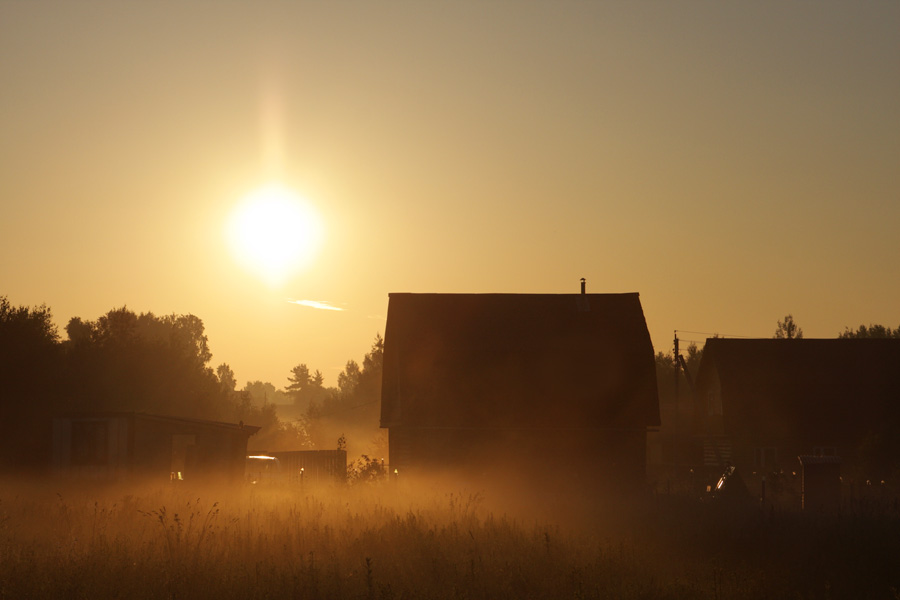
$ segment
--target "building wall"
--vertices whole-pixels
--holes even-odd
[[[173,473],[180,473],[183,479],[202,480],[223,479],[233,481],[243,479],[247,440],[247,435],[242,431],[210,424],[148,417],[137,415],[92,416],[56,418],[53,424],[53,470],[57,473],[79,478],[120,479],[126,476],[161,481],[168,481]]]
[[[617,488],[642,486],[645,482],[646,448],[646,432],[604,429],[527,429],[423,428],[393,427],[389,430],[390,468],[414,474],[438,474],[490,480],[496,478],[538,483],[551,482],[556,484],[596,488],[612,487]]]
[[[745,388],[723,389],[716,369],[710,369],[703,381],[699,382],[695,396],[695,424],[698,437],[705,449],[702,465],[711,477],[728,464],[734,465],[751,488],[755,490],[765,477],[771,481],[774,477],[789,480],[799,475],[798,455],[840,455],[849,467],[848,472],[857,464],[855,456],[862,440],[835,436],[833,427],[821,427],[812,413],[805,419],[791,418],[788,410],[781,414],[773,411],[778,409],[777,405],[773,408],[767,398]],[[784,402],[792,402],[788,396]],[[712,453],[714,447],[720,451]]]
[[[183,423],[147,420],[138,420],[135,429],[135,469],[144,474],[156,477],[169,477],[170,473],[181,471],[184,480],[206,481],[218,479],[239,480],[243,479],[247,439],[242,433],[225,429]]]
[[[53,444],[52,467],[54,473],[90,479],[111,479],[120,477],[128,473],[131,467],[130,452],[130,423],[126,417],[86,417],[84,418],[58,418],[53,420]]]
[[[710,369],[704,378],[697,381],[694,396],[694,421],[696,430],[702,435],[709,435],[716,436],[725,435],[725,413],[728,407],[727,398],[723,395],[723,391],[718,374],[715,369]]]
[[[282,478],[286,483],[300,483],[301,468],[303,483],[341,483],[346,481],[347,473],[347,455],[345,450],[321,450],[317,451],[296,451],[274,452],[268,454],[279,459]]]

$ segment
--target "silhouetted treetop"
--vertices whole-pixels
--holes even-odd
[[[305,409],[323,400],[326,394],[326,389],[324,386],[324,377],[321,371],[317,370],[312,374],[306,364],[301,363],[293,368],[288,379],[289,383],[285,390],[292,398],[295,405]]]
[[[193,315],[179,315],[175,314],[157,317],[151,312],[138,315],[125,307],[112,310],[91,323],[74,316],[65,328],[70,340],[75,345],[87,343],[103,347],[122,347],[137,343],[162,345],[198,366],[203,366],[210,361],[212,355],[209,349],[202,320]]]
[[[70,410],[129,410],[188,417],[219,418],[227,398],[218,379],[207,364],[211,357],[202,320],[193,315],[170,315],[159,317],[149,312],[138,315],[125,307],[110,310],[95,321],[85,321],[76,317],[65,327],[70,340],[66,343],[67,389],[66,395]]]
[[[13,307],[6,296],[0,296],[0,330],[5,338],[10,339],[14,337],[24,340],[29,340],[46,344],[55,344],[59,339],[57,327],[52,321],[52,315],[50,309],[45,305],[29,308],[25,306]]]
[[[285,388],[287,392],[296,398],[300,394],[311,385],[311,376],[307,365],[301,363],[293,368],[289,377],[288,376],[289,385]]]
[[[791,314],[785,316],[784,321],[778,321],[775,333],[774,338],[779,339],[799,339],[803,338],[803,331],[795,323]]]
[[[45,426],[49,421],[49,417],[59,404],[62,367],[58,331],[53,321],[50,309],[44,305],[31,308],[24,306],[14,306],[3,295],[0,299],[0,467],[38,463],[48,461],[47,440],[50,436]]]
[[[345,368],[338,376],[338,387],[342,396],[350,396],[354,394],[359,384],[360,372],[359,365],[352,359],[347,361]]]
[[[218,380],[224,391],[231,393],[235,391],[237,384],[234,373],[230,366],[226,363],[221,363],[216,369],[216,375]]]
[[[374,402],[380,399],[383,369],[384,341],[381,335],[377,334],[369,352],[364,356],[362,370],[359,376],[359,382],[357,388],[357,395],[366,402]]]
[[[23,402],[26,398],[21,396],[29,389],[47,384],[47,372],[56,367],[55,362],[58,357],[58,330],[53,322],[50,309],[44,305],[31,308],[24,306],[14,306],[3,295],[0,299],[0,400],[15,402]]]
[[[286,404],[288,400],[287,394],[281,390],[278,390],[272,383],[259,380],[255,380],[247,383],[242,390],[243,393],[249,394],[252,406],[262,406],[270,404]]]
[[[870,324],[868,327],[864,325],[860,325],[858,329],[854,331],[848,327],[838,336],[840,339],[865,338],[885,339],[894,338],[900,338],[900,325],[895,329],[878,324]]]

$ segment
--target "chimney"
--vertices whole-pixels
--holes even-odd
[[[581,294],[585,294],[586,292],[586,280],[585,278],[581,278]]]

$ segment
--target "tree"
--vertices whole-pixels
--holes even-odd
[[[372,345],[370,352],[365,355],[363,363],[363,371],[372,374],[376,373],[380,376],[383,364],[384,340],[380,334],[376,334],[376,337]]]
[[[5,296],[0,298],[0,394],[8,392],[11,385],[20,392],[20,385],[30,386],[33,379],[38,378],[43,369],[52,366],[47,362],[54,359],[53,355],[57,353],[59,340],[57,327],[53,324],[51,310],[44,305],[32,308],[23,306],[13,307]]]
[[[125,305],[121,308],[110,310],[107,314],[102,316],[94,323],[89,324],[96,342],[111,344],[126,344],[136,337],[136,332],[138,317],[133,311],[128,310]],[[144,329],[148,329],[146,319]],[[150,316],[152,321],[153,316],[151,312]]]
[[[288,396],[281,390],[276,389],[272,383],[256,380],[246,384],[242,391],[248,394],[252,405],[255,406],[264,406],[270,404],[287,404]]]
[[[259,431],[249,439],[248,450],[255,451],[273,451],[286,450],[290,451],[313,447],[310,436],[303,422],[290,422],[279,418],[275,404],[269,403],[264,405],[254,406],[248,391],[241,391],[234,395],[237,401],[232,404],[232,411],[227,418],[233,422],[243,422],[260,427]],[[272,384],[261,384],[265,387]]]
[[[288,394],[294,398],[295,403],[299,403],[305,392],[308,388],[312,381],[308,367],[304,364],[299,364],[292,369],[291,374],[288,378],[289,384],[285,389]]]
[[[377,334],[369,352],[364,356],[362,369],[359,375],[358,383],[353,400],[353,405],[359,408],[355,411],[358,423],[364,423],[377,428],[380,405],[383,365],[384,341],[380,334]]]
[[[386,476],[386,471],[385,466],[382,461],[364,454],[354,462],[348,465],[347,470],[347,480],[349,484],[369,483],[383,480]]]
[[[852,330],[848,326],[838,337],[841,339],[856,339],[875,338],[879,339],[900,338],[900,325],[895,329],[878,324],[870,324],[868,327],[864,325],[860,325],[856,331]]]
[[[345,368],[338,376],[338,387],[342,397],[350,397],[355,393],[359,383],[360,373],[359,365],[352,359],[347,361]]]
[[[691,342],[687,349],[687,356],[685,360],[687,366],[693,378],[696,378],[703,355],[703,349],[698,347],[695,342]]]
[[[203,321],[194,315],[176,315],[172,314],[159,319],[162,325],[169,328],[170,343],[173,349],[178,350],[184,358],[191,360],[199,366],[205,366],[213,356],[209,349],[207,336],[205,335]],[[147,317],[152,319],[152,314],[148,313]],[[141,319],[146,318],[142,314]]]
[[[300,364],[292,369],[292,375],[288,378],[289,384],[286,388],[287,394],[293,398],[294,405],[299,409],[306,410],[314,405],[321,404],[326,398],[329,392],[324,386],[324,375],[318,370],[311,374],[306,364]]]
[[[0,328],[4,335],[4,344],[8,343],[13,337],[23,340],[33,341],[47,345],[52,345],[58,343],[58,329],[53,323],[50,309],[45,305],[30,308],[23,306],[13,307],[6,296],[0,296]]]
[[[171,315],[160,317],[148,312],[139,315],[123,306],[111,311],[92,322],[73,317],[66,328],[70,340],[65,345],[65,380],[69,410],[128,410],[175,416],[216,419],[227,411],[227,395],[215,373],[207,364],[211,357],[202,321],[194,315]]]
[[[314,389],[320,389],[324,388],[324,377],[322,373],[317,369],[314,373],[311,379],[311,383],[310,387]]]
[[[359,395],[364,402],[374,402],[380,399],[383,365],[384,341],[380,334],[377,334],[369,353],[366,354],[363,360],[363,366],[360,375],[358,389]]]
[[[216,369],[216,374],[220,384],[225,391],[230,394],[236,390],[236,379],[233,371],[227,363],[221,363]]]
[[[82,345],[91,343],[95,336],[95,333],[91,322],[84,322],[80,317],[72,317],[66,326],[65,330],[68,337],[68,341],[70,345]]]
[[[784,321],[778,321],[774,337],[778,339],[799,339],[803,338],[803,331],[795,323],[791,314],[785,316]]]
[[[379,431],[379,406],[383,365],[383,339],[378,335],[362,362],[362,368],[353,360],[347,361],[344,371],[338,376],[338,388],[324,388],[321,374],[317,370],[311,377],[305,365],[300,365],[293,370],[292,383],[298,381],[306,385],[295,385],[298,408],[303,410],[300,422],[317,448],[325,447],[330,439],[343,434],[349,447],[360,448]]]
[[[678,366],[678,392],[676,396],[675,369],[676,371],[675,358],[672,352],[665,353],[660,351],[655,356],[657,382],[660,404],[677,404],[679,400],[689,399],[690,391],[684,369]],[[684,359],[692,381],[696,379],[703,353],[703,349],[699,347],[692,341],[686,349],[687,355]]]
[[[45,305],[34,307],[14,306],[3,295],[0,299],[0,466],[47,464],[49,460],[50,416],[60,407],[62,395],[62,356],[57,327],[53,322],[50,309]]]

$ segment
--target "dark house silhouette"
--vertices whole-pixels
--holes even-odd
[[[381,426],[389,429],[390,469],[424,472],[456,469],[469,474],[513,475],[536,481],[556,479],[590,485],[638,485],[644,483],[647,427],[660,424],[653,350],[638,294],[428,294],[390,293],[384,344]]]
[[[124,412],[94,412],[73,414],[53,419],[53,469],[57,474],[86,479],[126,479],[131,477],[159,481],[172,479],[202,481],[217,480],[240,481],[244,475],[248,437],[258,431],[258,427],[212,421]]]
[[[900,430],[900,339],[707,339],[696,383],[694,421],[704,465],[716,469],[732,464],[747,476],[799,472],[798,456],[839,456],[845,476],[872,477],[889,467],[897,454]]]

